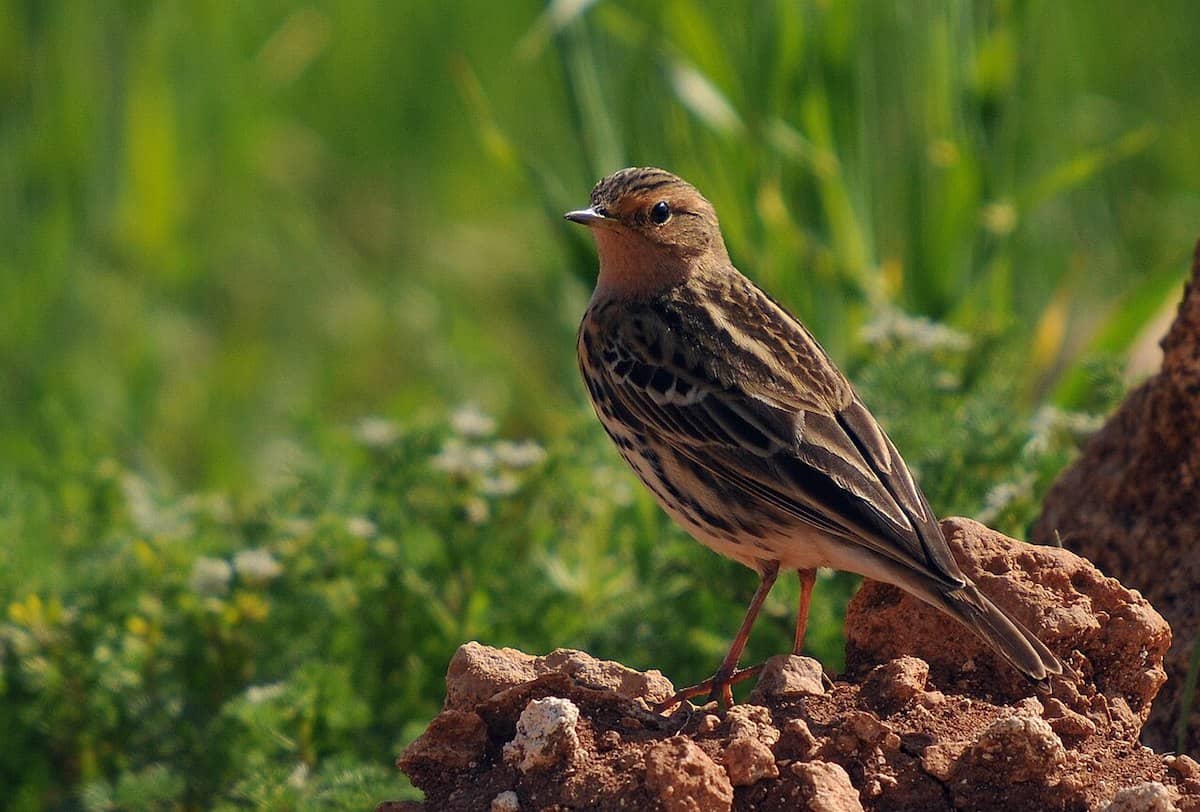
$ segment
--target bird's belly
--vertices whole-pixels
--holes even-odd
[[[611,425],[603,419],[621,454],[668,515],[694,538],[712,550],[759,571],[765,562],[778,562],[783,569],[808,569],[830,566],[836,557],[836,550],[830,538],[817,529],[782,517],[756,500],[735,499],[718,493],[688,472],[688,464],[660,446],[628,433],[623,426]]]

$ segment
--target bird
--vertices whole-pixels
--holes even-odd
[[[961,622],[1018,671],[1043,689],[1065,666],[1045,644],[981,592],[956,563],[930,505],[892,442],[843,374],[803,323],[732,265],[713,205],[690,183],[659,167],[630,167],[606,176],[592,188],[588,207],[565,213],[565,219],[589,228],[597,249],[600,270],[577,334],[578,365],[594,411],[619,452],[664,510],[698,542],[756,571],[760,581],[726,656],[710,679],[680,691],[659,706],[659,712],[708,693],[707,701],[733,705],[732,685],[757,673],[759,668],[738,669],[751,628],[780,571],[797,571],[801,585],[793,653],[802,651],[817,568],[844,570],[897,586]]]

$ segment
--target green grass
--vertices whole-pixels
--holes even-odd
[[[1151,321],[1176,300],[1200,217],[1200,94],[1194,52],[1200,21],[1183,0],[1132,17],[1117,2],[752,3],[732,17],[720,2],[395,3],[0,2],[0,608],[0,790],[14,808],[359,808],[409,791],[390,760],[439,708],[442,669],[457,644],[470,638],[537,651],[571,645],[690,682],[712,671],[753,587],[753,575],[691,543],[641,492],[588,412],[574,366],[573,336],[595,269],[591,244],[557,215],[582,203],[596,178],[625,164],[660,164],[695,182],[717,205],[735,262],[798,312],[852,376],[916,470],[938,512],[977,515],[1020,535],[1086,422],[1063,410],[1102,413],[1127,385],[1125,359]],[[840,661],[840,613],[854,580],[838,575],[820,581],[809,647],[835,669]],[[757,659],[788,647],[796,585],[788,581],[769,602],[748,654]],[[495,461],[497,437],[535,439],[547,457],[520,471]],[[496,435],[464,439],[449,416],[468,402],[498,419]],[[253,550],[265,551],[280,571],[255,578]]]

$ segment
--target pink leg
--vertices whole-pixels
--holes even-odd
[[[805,637],[813,588],[815,584],[816,574],[816,569],[797,570],[800,581],[801,591],[797,619],[794,648],[793,652],[796,656],[801,654]]]
[[[656,711],[661,713],[677,704],[708,692],[708,702],[719,698],[726,708],[733,705],[732,685],[757,674],[762,666],[739,670],[737,666],[758,613],[778,575],[778,563],[772,562],[765,565],[760,575],[760,583],[728,652],[716,673],[711,679],[697,685],[682,689],[657,707]]]

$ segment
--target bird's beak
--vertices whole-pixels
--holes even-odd
[[[582,225],[589,226],[610,222],[610,219],[599,213],[593,208],[590,207],[585,209],[571,211],[564,214],[565,219]]]

